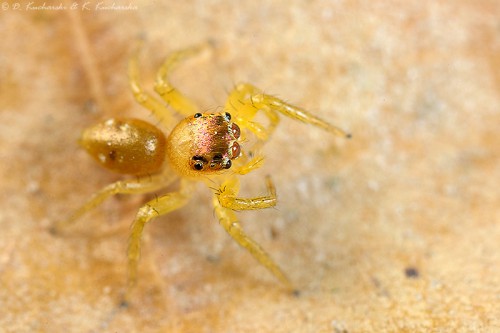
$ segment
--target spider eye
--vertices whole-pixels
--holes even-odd
[[[237,124],[233,123],[231,126],[231,130],[235,139],[238,139],[239,138],[241,134],[239,126]]]
[[[205,158],[199,155],[196,155],[192,157],[192,160],[196,162],[193,164],[193,168],[198,171],[203,169],[204,168],[204,164],[207,162]]]
[[[225,117],[227,120],[228,121],[232,120],[231,119],[231,114],[229,112],[225,112]]]
[[[238,158],[241,152],[241,150],[240,145],[236,142],[235,141],[231,147],[231,155],[233,159]]]
[[[198,118],[202,117],[202,113],[195,113],[194,116],[194,118]]]
[[[228,160],[224,166],[225,169],[229,169],[232,165],[232,164],[231,160]]]

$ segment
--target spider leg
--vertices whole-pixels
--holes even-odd
[[[168,76],[177,66],[179,64],[187,58],[191,57],[201,52],[211,45],[209,42],[175,52],[169,55],[165,60],[157,73],[155,86],[155,90],[170,107],[184,116],[189,116],[198,112],[198,107],[169,82]]]
[[[322,119],[317,117],[301,108],[290,104],[276,97],[265,94],[252,85],[245,83],[237,85],[235,89],[231,94],[228,101],[231,105],[235,105],[238,112],[242,111],[241,117],[245,118],[243,122],[244,126],[253,119],[257,111],[262,110],[269,118],[270,124],[265,133],[269,135],[273,132],[278,122],[273,118],[277,116],[276,112],[291,118],[323,129],[335,135],[341,136],[349,138],[351,135]],[[259,136],[258,131],[252,130],[252,127],[247,126],[258,138]],[[267,138],[260,138],[264,141]]]
[[[188,201],[192,192],[192,183],[188,181],[182,181],[180,191],[169,193],[150,201],[141,207],[138,212],[135,219],[132,224],[127,255],[128,259],[128,274],[127,293],[124,300],[127,300],[130,293],[137,281],[138,262],[140,255],[142,234],[145,224],[154,218],[163,215],[180,208],[185,205]]]
[[[137,102],[145,108],[151,111],[156,118],[168,129],[171,125],[175,123],[175,119],[173,117],[171,112],[167,108],[164,104],[148,93],[143,90],[139,82],[139,72],[138,59],[139,47],[130,59],[128,65],[128,69],[129,83],[134,97]]]
[[[244,154],[243,155],[240,159],[244,164],[235,168],[235,172],[241,175],[244,175],[259,168],[263,165],[264,161],[264,157],[261,155],[256,155],[250,158],[248,155]],[[253,148],[255,148],[255,144]]]
[[[271,179],[268,175],[266,178],[266,185],[270,195],[261,196],[250,198],[241,198],[237,196],[239,189],[239,178],[233,177],[225,181],[217,192],[218,201],[222,207],[232,210],[251,210],[269,208],[275,206],[277,202],[276,189]]]
[[[138,194],[151,192],[165,187],[172,183],[177,177],[170,172],[166,172],[151,176],[143,176],[136,179],[121,180],[113,183],[106,186],[96,193],[83,205],[78,209],[66,220],[57,222],[53,228],[55,233],[59,232],[73,223],[86,213],[90,211],[99,205],[105,200],[111,196],[117,194]]]
[[[246,249],[259,263],[265,267],[288,288],[292,290],[292,284],[280,268],[270,257],[261,246],[252,239],[245,233],[237,219],[235,213],[230,209],[223,207],[216,196],[213,198],[213,203],[215,210],[215,212],[221,224],[228,233],[238,244]]]
[[[235,121],[240,126],[249,129],[260,140],[267,141],[268,139],[279,123],[279,118],[277,114],[268,107],[262,107],[253,103],[252,97],[260,93],[256,88],[250,85],[244,85],[238,84],[230,93],[225,106],[226,110],[232,111],[235,115]],[[253,120],[258,111],[262,111],[269,120],[269,124],[265,126]]]

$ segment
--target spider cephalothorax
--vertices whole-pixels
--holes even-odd
[[[201,172],[207,174],[216,173],[222,170],[229,169],[233,160],[240,156],[240,146],[237,141],[240,136],[240,129],[238,125],[232,122],[230,113],[226,112],[212,114],[210,113],[197,113],[182,120],[172,131],[167,140],[167,153],[170,163],[178,173],[187,176],[197,176]]]

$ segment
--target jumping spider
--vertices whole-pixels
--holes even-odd
[[[139,84],[138,52],[134,53],[128,64],[129,83],[136,101],[151,112],[165,128],[169,128],[177,122],[173,113],[184,117],[166,137],[155,125],[136,119],[109,119],[86,129],[81,136],[80,143],[94,159],[104,167],[119,173],[138,176],[131,179],[121,180],[106,186],[95,194],[68,219],[57,224],[56,229],[64,228],[100,204],[109,197],[116,194],[136,194],[157,191],[180,179],[180,190],[153,199],[140,208],[132,224],[128,250],[128,293],[136,283],[142,233],[145,225],[151,220],[180,208],[187,203],[193,190],[193,182],[204,181],[210,189],[217,184],[212,201],[216,215],[223,227],[238,244],[248,250],[260,264],[265,267],[288,288],[292,289],[292,284],[279,267],[260,246],[243,231],[234,211],[261,209],[275,206],[277,202],[275,187],[269,176],[266,180],[268,194],[250,198],[239,198],[239,176],[244,175],[262,166],[263,157],[259,152],[263,144],[269,139],[279,122],[279,114],[323,129],[333,134],[349,138],[349,134],[304,110],[268,94],[247,83],[239,84],[230,93],[222,112],[214,113],[201,113],[196,106],[169,82],[168,75],[181,61],[202,51],[207,45],[202,45],[175,52],[168,56],[157,74],[155,88],[162,101],[144,91]],[[269,121],[264,125],[254,119],[257,113],[262,113]],[[246,142],[249,135],[254,136],[254,143],[245,149],[239,145]]]

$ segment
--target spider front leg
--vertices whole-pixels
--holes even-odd
[[[270,195],[261,196],[250,198],[243,198],[237,197],[239,190],[239,179],[235,177],[231,178],[223,183],[217,194],[218,200],[222,207],[234,210],[253,210],[274,207],[277,202],[276,189],[269,175],[266,179],[266,185]]]
[[[128,249],[127,253],[128,261],[128,271],[127,292],[124,300],[127,301],[131,291],[137,281],[138,262],[139,260],[141,248],[141,240],[144,227],[149,221],[156,217],[161,216],[178,209],[185,205],[189,200],[192,190],[192,182],[185,180],[181,182],[181,187],[179,191],[166,194],[150,201],[140,208],[132,224]]]
[[[262,140],[266,140],[273,131],[278,123],[276,111],[277,112],[291,118],[323,129],[335,135],[350,138],[351,134],[347,133],[339,128],[322,119],[317,117],[301,108],[290,104],[272,95],[265,94],[252,85],[247,83],[237,84],[235,90],[231,93],[226,106],[236,110],[238,114],[238,117],[242,117],[241,125],[246,127]],[[254,127],[252,120],[258,111],[263,111],[270,120],[269,126],[263,130]]]
[[[257,89],[250,85],[246,85],[238,84],[235,88],[229,95],[225,108],[230,112],[234,112],[236,120],[235,121],[241,127],[249,129],[259,140],[263,142],[267,141],[279,123],[279,117],[275,112],[268,108],[258,108],[253,102],[252,97],[259,93]],[[258,111],[263,111],[269,122],[270,123],[266,126],[254,121],[254,119]]]
[[[233,178],[224,183],[216,196],[214,196],[213,203],[216,215],[224,228],[233,239],[241,246],[251,253],[258,262],[265,267],[289,289],[293,289],[292,284],[280,268],[270,257],[261,246],[252,239],[245,233],[237,219],[234,210],[244,210],[268,208],[276,205],[276,194],[274,186],[269,177],[267,179],[267,184],[270,195],[252,198],[239,198],[237,195],[239,188],[239,183],[237,179]]]

